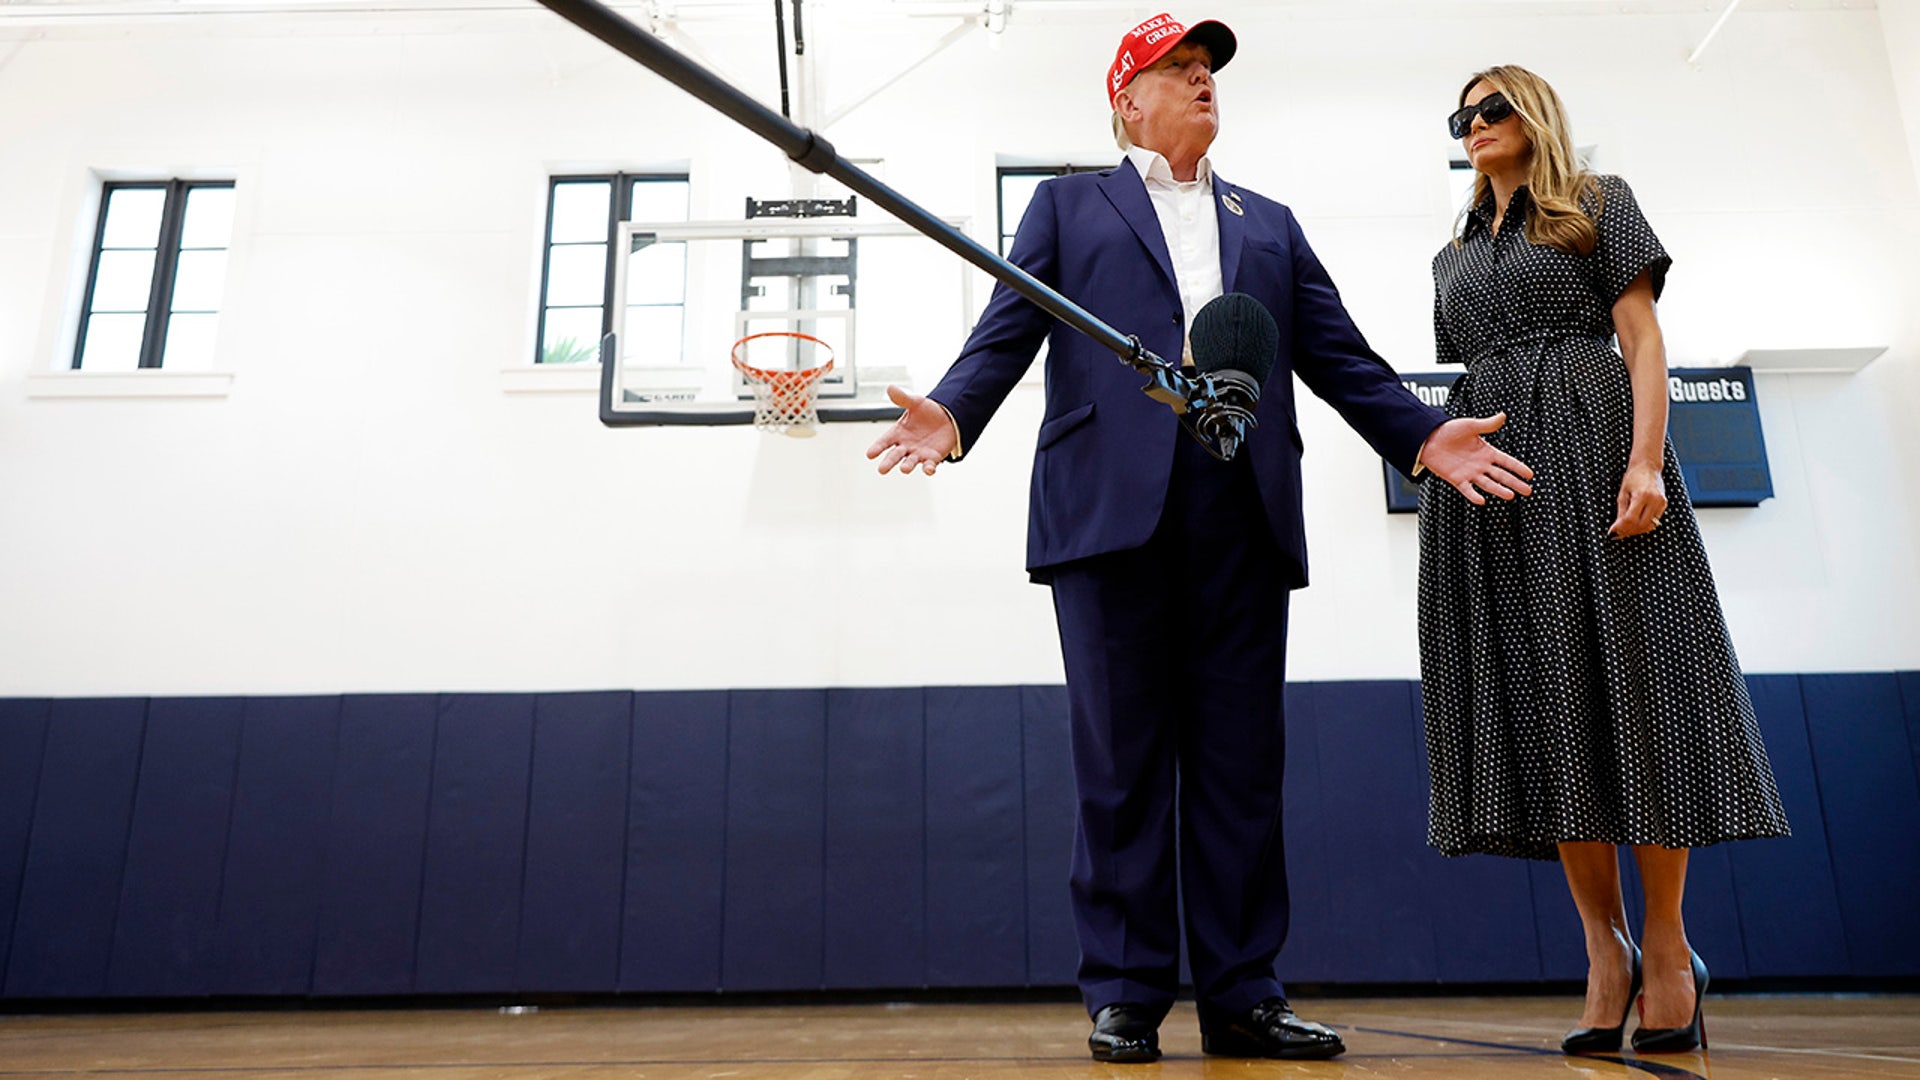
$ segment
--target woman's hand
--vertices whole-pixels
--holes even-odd
[[[1623,479],[1617,502],[1619,515],[1609,528],[1609,536],[1616,539],[1645,534],[1658,527],[1668,504],[1661,472],[1656,466],[1631,464]]]
[[[1668,407],[1667,369],[1663,337],[1658,324],[1650,275],[1643,270],[1614,303],[1613,316],[1623,357],[1628,370],[1632,396],[1632,443],[1618,498],[1618,516],[1609,528],[1609,536],[1616,539],[1645,534],[1658,526],[1668,504],[1661,472],[1667,429]]]

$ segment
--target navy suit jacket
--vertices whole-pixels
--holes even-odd
[[[1004,285],[999,285],[956,362],[929,395],[951,411],[966,450],[975,446],[987,422],[1047,341],[1046,400],[1031,483],[1027,568],[1038,581],[1060,563],[1144,545],[1160,520],[1171,473],[1175,439],[1186,438],[1172,410],[1140,392],[1144,380],[1104,347],[1051,316]],[[1301,502],[1301,440],[1295,417],[1293,374],[1336,409],[1385,460],[1409,473],[1425,437],[1448,417],[1416,399],[1357,331],[1289,208],[1220,179],[1214,178],[1224,290],[1251,294],[1269,309],[1281,330],[1277,361],[1257,409],[1258,426],[1239,453],[1250,457],[1267,517],[1294,588],[1307,584],[1307,558]],[[1009,259],[1123,333],[1136,334],[1153,353],[1176,363],[1182,352],[1185,322],[1161,225],[1139,174],[1128,160],[1112,171],[1061,176],[1039,186],[1021,224]]]

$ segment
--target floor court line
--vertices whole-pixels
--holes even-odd
[[[1454,1043],[1546,1057],[1563,1058],[1569,1057],[1558,1050],[1531,1046],[1522,1046],[1443,1036],[1365,1027],[1354,1027],[1356,1032],[1430,1041]],[[1619,1064],[1627,1068],[1674,1080],[1708,1080],[1701,1074],[1662,1062],[1614,1055],[1583,1055],[1579,1060]]]
[[[1711,1047],[1730,1051],[1759,1052],[1782,1054],[1820,1056],[1906,1064],[1920,1064],[1920,1057],[1915,1057],[1836,1050],[1825,1048],[1795,1048],[1714,1041]]]

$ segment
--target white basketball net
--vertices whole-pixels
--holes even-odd
[[[752,389],[755,401],[754,425],[762,431],[783,433],[795,437],[811,437],[817,424],[816,393],[818,381],[834,369],[831,345],[807,334],[783,331],[752,335],[734,345],[732,361]],[[770,370],[747,364],[739,356],[741,346],[754,339],[775,336],[798,338],[827,350],[827,360],[817,367],[793,370]]]

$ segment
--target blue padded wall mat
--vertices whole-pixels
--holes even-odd
[[[1850,958],[1850,974],[1895,975],[1920,972],[1920,919],[1915,919],[1916,869],[1920,867],[1920,781],[1916,781],[1898,679],[1889,675],[1868,674],[1802,675],[1801,680],[1807,723]]]
[[[1748,973],[1782,977],[1843,976],[1851,969],[1846,940],[1798,675],[1749,676],[1748,685],[1792,834],[1789,838],[1726,845],[1733,872]]]
[[[107,977],[148,704],[145,699],[60,699],[50,704],[33,818],[11,937],[5,992],[13,998],[107,997]]]
[[[533,694],[449,694],[439,701],[418,936],[414,992],[435,994],[494,992],[520,989],[516,984],[534,721]]]
[[[1017,687],[930,688],[926,691],[927,951],[926,984],[934,986],[1018,986],[1026,980],[1026,859],[1021,696]]]
[[[320,896],[327,871],[325,847],[341,701],[340,697],[259,697],[245,700],[225,872],[221,885],[219,937],[227,965],[217,988],[223,994],[262,995],[304,995],[311,991]],[[352,873],[350,864],[336,872]]]
[[[394,995],[413,991],[439,699],[432,695],[349,695],[343,699],[326,838],[329,868],[321,887],[312,992],[321,996]]]
[[[721,988],[731,990],[799,990],[819,988],[824,974],[823,933],[826,731],[826,692],[821,690],[755,690],[730,693],[727,793],[727,824]]]
[[[1316,759],[1321,775],[1321,843],[1327,893],[1335,915],[1326,932],[1342,979],[1359,982],[1424,983],[1439,979],[1435,930],[1427,904],[1426,873],[1439,857],[1426,847],[1425,766],[1408,719],[1413,709],[1406,682],[1334,682],[1310,684],[1315,702]]]
[[[727,837],[727,791],[730,693],[724,691],[686,691],[635,695],[629,798],[625,888],[619,988],[628,991],[710,991],[720,987]]]
[[[1080,958],[1068,885],[1077,816],[1074,775],[1071,762],[1068,709],[1064,686],[1030,686],[1021,688],[1022,746],[1025,811],[1027,958],[1027,985],[1072,985]]]
[[[223,955],[218,934],[221,890],[230,829],[245,703],[242,699],[192,699],[154,698],[149,707],[108,976],[108,990],[113,996],[154,997],[206,995],[222,984]]]
[[[540,694],[535,701],[532,771],[528,816],[524,890],[520,915],[516,990],[558,992],[611,991],[617,989],[622,918],[633,694],[623,692]]]
[[[922,689],[836,690],[827,692],[826,810],[824,848],[823,986],[834,988],[913,987],[924,983],[926,960],[926,872],[925,709]]]
[[[1327,787],[1319,759],[1320,683],[1289,683],[1285,686],[1286,742],[1283,796],[1283,824],[1289,888],[1290,930],[1276,965],[1282,982],[1319,982],[1339,980],[1342,960],[1332,941],[1341,921],[1335,909],[1337,899],[1330,891],[1329,861],[1339,855],[1329,849],[1326,837],[1330,815],[1325,811]]]
[[[4,989],[17,906],[22,886],[45,745],[50,704],[46,699],[0,699],[0,990]]]
[[[1896,677],[1905,714],[1910,747],[1917,782],[1920,782],[1920,671],[1897,673]]]

